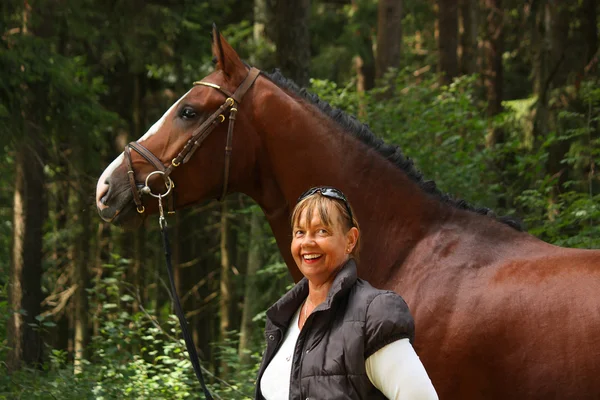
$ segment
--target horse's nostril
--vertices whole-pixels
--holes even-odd
[[[107,206],[111,195],[112,190],[112,186],[109,181],[108,177],[104,182],[104,187],[101,188],[98,194],[100,198],[99,201],[102,205]]]

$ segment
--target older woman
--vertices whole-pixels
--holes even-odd
[[[392,292],[375,289],[365,281],[357,278],[356,260],[358,255],[360,230],[349,203],[341,191],[330,187],[317,187],[309,190],[300,197],[292,215],[292,238],[291,252],[304,278],[267,311],[266,335],[267,346],[259,372],[256,399],[276,400],[283,399],[437,399],[437,395],[425,370],[411,344],[414,334],[414,323],[406,304],[400,296]]]

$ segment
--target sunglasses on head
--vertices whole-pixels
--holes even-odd
[[[351,209],[347,200],[344,194],[339,190],[334,188],[328,187],[315,187],[306,191],[298,197],[297,203],[308,197],[317,193],[325,197],[342,201],[348,213],[350,220],[351,225],[354,226],[353,219],[353,215]]]

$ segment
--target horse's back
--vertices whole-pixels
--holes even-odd
[[[534,240],[526,240],[523,245],[497,257],[492,265],[485,265],[463,271],[462,277],[436,295],[420,295],[414,302],[417,335],[416,346],[442,399],[563,399],[567,398],[588,399],[600,399],[600,333],[600,251],[565,249]]]

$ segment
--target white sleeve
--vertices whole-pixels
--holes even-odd
[[[437,400],[438,396],[424,367],[408,339],[400,339],[383,347],[366,359],[365,366],[368,377],[374,386],[384,394],[389,400]]]

